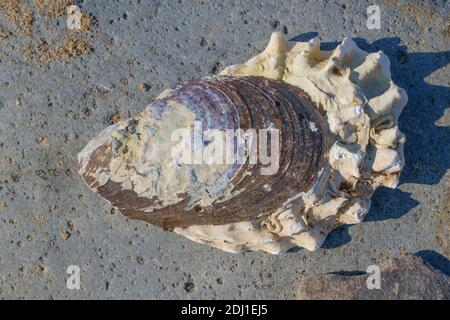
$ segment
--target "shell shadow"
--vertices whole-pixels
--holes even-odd
[[[342,276],[351,277],[356,276],[365,275],[368,273],[364,271],[355,270],[357,271],[338,271],[326,273],[328,275],[333,275]]]
[[[411,183],[432,185],[440,182],[450,165],[450,130],[445,126],[441,126],[434,124],[443,116],[445,111],[450,106],[450,88],[442,85],[433,85],[426,82],[426,78],[434,72],[448,65],[450,61],[450,51],[432,52],[408,52],[407,46],[401,45],[401,40],[397,37],[383,38],[370,43],[361,38],[353,38],[359,47],[368,52],[376,52],[381,50],[389,57],[391,64],[392,79],[398,85],[407,91],[409,99],[399,119],[399,125],[407,140],[404,149],[406,164],[400,178],[400,183]],[[411,194],[397,189],[383,188],[378,189],[372,197],[372,208],[364,221],[380,221],[390,219],[397,219],[406,214],[420,203],[411,198]],[[323,247],[327,249],[336,248],[348,243],[352,238],[348,232],[350,226],[346,225],[336,229],[328,235]],[[290,39],[294,41],[307,41],[316,36],[309,32]],[[323,50],[333,50],[340,42],[325,42],[320,44]]]
[[[400,183],[413,183],[431,185],[439,183],[445,173],[450,166],[450,150],[448,146],[450,142],[450,132],[446,126],[436,125],[436,121],[443,117],[445,110],[450,106],[450,87],[439,85],[433,85],[426,82],[426,78],[434,72],[448,65],[450,61],[450,51],[432,52],[408,52],[408,48],[402,44],[399,37],[380,39],[368,44],[366,40],[359,38],[354,39],[358,46],[364,50],[371,52],[381,50],[390,58],[392,77],[394,82],[406,90],[409,98],[408,102],[399,118],[399,125],[407,140],[404,151],[406,162],[405,167],[400,178]]]
[[[372,203],[371,208],[364,221],[366,222],[381,221],[391,219],[397,219],[408,213],[412,209],[420,203],[411,197],[411,193],[405,192],[398,189],[390,189],[383,187],[379,187],[372,198]],[[351,225],[344,225],[332,231],[327,237],[322,247],[325,249],[332,249],[337,248],[346,244],[352,240],[352,238],[349,232]]]
[[[384,187],[379,187],[371,198],[372,202],[371,207],[364,221],[368,222],[388,220],[389,219],[397,219],[408,213],[409,211],[417,206],[419,202],[412,198],[410,193],[401,191],[400,189],[391,189]]]
[[[349,231],[350,225],[344,225],[340,227],[335,229],[329,233],[326,239],[321,248],[326,249],[332,249],[340,247],[348,243],[353,239],[349,233]]]
[[[411,183],[431,185],[439,183],[450,166],[450,148],[446,147],[450,141],[450,133],[447,127],[434,124],[444,115],[444,111],[450,106],[450,88],[445,86],[428,84],[425,79],[435,71],[448,65],[450,61],[450,51],[434,52],[413,52],[409,53],[407,47],[401,44],[400,37],[378,39],[370,44],[364,39],[358,38],[354,39],[359,47],[369,52],[375,52],[381,50],[388,56],[391,62],[391,69],[393,81],[406,90],[409,99],[400,116],[399,121],[400,128],[406,136],[406,143],[404,148],[405,166],[400,178],[400,183]],[[377,221],[399,218],[418,205],[417,201],[411,198],[411,194],[397,189],[379,188],[372,198],[372,207],[365,221]]]
[[[434,268],[440,271],[448,276],[450,276],[450,261],[444,256],[439,253],[436,252],[431,250],[424,250],[417,252],[415,255],[419,257],[430,265]]]
[[[304,42],[306,42],[318,36],[320,34],[317,32],[307,32],[302,34],[292,37],[294,38],[289,39],[289,41]]]

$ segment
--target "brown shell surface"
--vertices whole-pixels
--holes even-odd
[[[109,179],[106,184],[100,185],[88,174],[99,169],[107,172],[114,153],[112,145],[102,145],[92,152],[83,177],[88,185],[128,217],[142,220],[169,230],[178,227],[186,227],[194,225],[220,225],[263,218],[287,205],[292,198],[312,188],[325,164],[327,148],[327,128],[321,114],[312,103],[304,91],[287,83],[259,77],[208,77],[202,79],[184,82],[175,87],[169,94],[151,104],[148,108],[164,108],[165,101],[176,100],[191,109],[200,118],[221,116],[217,109],[226,107],[227,124],[242,129],[265,129],[270,125],[280,130],[280,148],[279,171],[272,175],[261,175],[261,163],[253,164],[247,163],[230,168],[231,175],[227,182],[232,185],[231,197],[219,198],[208,206],[192,205],[189,195],[177,203],[160,208],[157,195],[152,198],[142,197],[132,190],[122,188],[120,184]],[[214,119],[208,123],[221,123],[220,119]]]

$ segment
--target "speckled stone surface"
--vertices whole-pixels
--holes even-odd
[[[444,1],[414,4],[408,1],[379,1],[381,12],[381,30],[369,30],[366,25],[366,9],[370,2],[360,1],[234,1],[216,1],[80,0],[81,9],[96,17],[98,27],[81,36],[92,44],[93,52],[62,61],[42,62],[24,59],[24,51],[42,39],[58,44],[67,32],[64,17],[50,18],[36,12],[31,37],[15,32],[14,25],[0,11],[0,25],[14,34],[0,41],[0,298],[62,299],[67,298],[166,298],[184,299],[215,298],[257,298],[294,299],[300,282],[309,274],[341,271],[364,270],[371,264],[380,264],[388,258],[416,252],[442,269],[448,269],[450,202],[450,112],[449,65],[450,49],[448,16],[449,4]],[[365,223],[336,230],[330,235],[323,248],[313,253],[302,250],[278,256],[261,253],[229,254],[204,246],[138,221],[127,220],[87,188],[76,173],[77,155],[87,142],[112,121],[137,114],[165,88],[176,82],[215,73],[225,66],[243,61],[264,49],[272,31],[284,31],[290,38],[306,40],[318,33],[330,49],[345,36],[354,37],[361,48],[371,52],[382,50],[390,57],[394,82],[407,90],[409,101],[400,118],[400,126],[407,139],[405,150],[406,165],[397,190],[383,189],[377,191]],[[68,290],[66,267],[77,264],[81,269],[81,290]]]
[[[297,298],[308,300],[333,300],[337,299],[354,300],[446,300],[450,299],[450,277],[434,268],[417,256],[410,255],[399,258],[394,258],[386,260],[379,266],[380,276],[379,281],[374,278],[376,275],[374,270],[370,269],[368,273],[359,275],[339,274],[319,274],[305,277],[300,284]]]

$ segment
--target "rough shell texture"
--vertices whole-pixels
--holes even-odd
[[[222,71],[221,75],[244,76],[255,75],[287,82],[304,90],[324,115],[330,131],[328,163],[314,188],[291,204],[287,210],[273,213],[262,223],[256,220],[218,226],[192,226],[188,228],[178,228],[174,230],[195,241],[208,244],[230,252],[238,252],[244,250],[262,250],[272,253],[281,253],[298,246],[313,251],[320,247],[331,230],[343,224],[361,223],[370,208],[370,198],[377,187],[382,185],[392,188],[396,187],[400,173],[404,165],[403,148],[405,138],[398,128],[398,118],[407,101],[406,92],[394,84],[391,78],[389,58],[381,52],[368,53],[358,48],[353,40],[346,38],[333,51],[321,51],[319,38],[304,42],[287,43],[281,33],[274,33],[266,49],[245,63],[231,66]]]
[[[285,210],[294,200],[311,189],[323,171],[326,161],[328,129],[322,116],[302,90],[285,82],[259,77],[228,77],[222,76],[184,82],[166,91],[138,116],[108,128],[88,144],[79,157],[80,172],[89,186],[130,218],[140,219],[167,229],[184,228],[195,225],[221,225],[254,220],[262,223],[269,214]],[[195,129],[195,121],[201,121],[201,131],[239,129],[245,132],[250,129],[277,129],[280,134],[279,157],[276,170],[267,174],[263,174],[268,168],[259,162],[244,161],[230,164],[195,162],[179,162],[172,152],[177,144],[173,140],[176,129]],[[200,147],[214,145],[207,140],[201,142]]]

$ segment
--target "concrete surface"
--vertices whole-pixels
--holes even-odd
[[[96,16],[98,28],[83,35],[92,44],[93,52],[76,58],[48,63],[24,59],[23,50],[42,38],[58,42],[67,31],[64,17],[53,19],[36,13],[31,37],[15,33],[13,24],[0,12],[0,24],[14,34],[0,43],[0,298],[64,299],[89,298],[247,298],[294,299],[301,279],[313,273],[364,270],[389,258],[418,252],[420,256],[448,274],[450,185],[449,34],[449,3],[445,1],[369,1],[216,1],[86,0],[78,2],[83,10]],[[113,115],[125,117],[138,113],[164,88],[178,81],[207,75],[227,65],[244,61],[264,48],[273,30],[280,30],[297,39],[307,39],[317,31],[329,47],[346,36],[355,37],[362,48],[368,51],[382,50],[391,58],[394,81],[408,91],[409,102],[401,116],[401,129],[407,136],[405,169],[398,190],[381,189],[373,196],[373,206],[365,223],[338,229],[330,235],[323,249],[313,253],[301,250],[280,256],[259,253],[229,254],[204,246],[138,221],[129,221],[87,188],[76,173],[77,154],[89,140],[108,124]],[[381,30],[369,30],[366,26],[366,7],[375,3],[381,8]],[[66,286],[68,265],[78,265],[81,269],[81,290],[69,290]],[[148,90],[142,90],[142,82]]]

